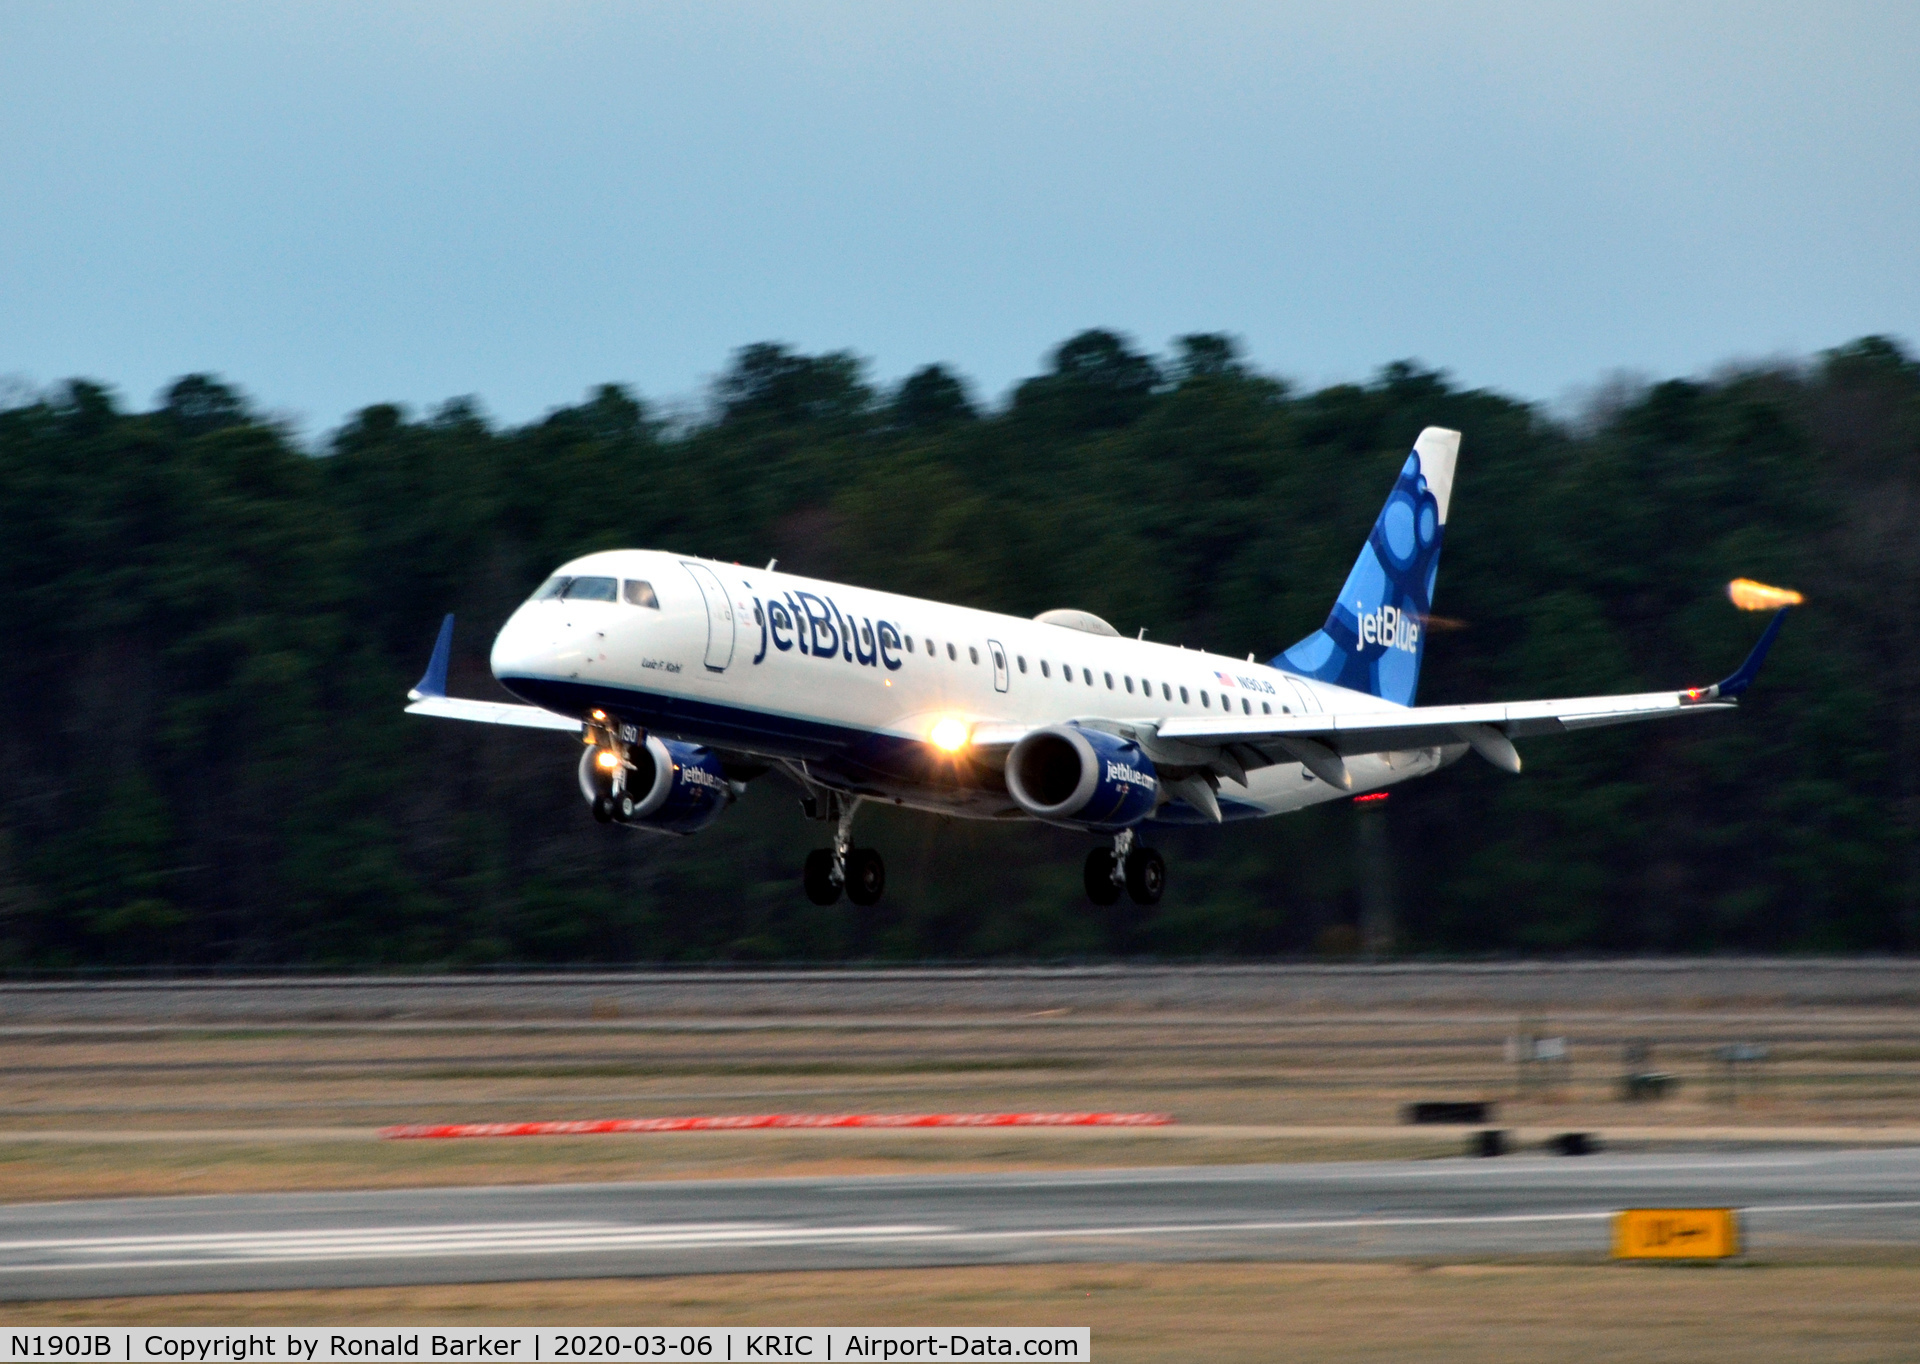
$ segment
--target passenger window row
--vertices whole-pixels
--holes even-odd
[[[1137,694],[1150,699],[1155,687],[1150,679],[1123,675],[1119,682],[1128,695]],[[1060,665],[1060,678],[1069,684],[1075,680],[1075,665],[1064,663]],[[1052,664],[1043,658],[1038,664],[1040,675],[1045,678],[1052,678]],[[1107,690],[1116,690],[1115,675],[1104,671],[1101,676]],[[1173,697],[1173,684],[1161,683],[1162,699],[1171,703]],[[1079,668],[1079,674],[1085,685],[1095,685],[1091,669]],[[1187,687],[1180,687],[1180,703],[1191,705],[1193,696]],[[1211,708],[1213,699],[1207,690],[1199,690],[1201,706]],[[1239,701],[1242,714],[1252,714],[1251,699],[1243,696]],[[1022,654],[1015,659],[1019,670],[1023,675],[1028,672],[1028,662]],[[1219,704],[1223,710],[1232,711],[1232,699],[1222,695]],[[1262,714],[1272,714],[1272,704],[1263,701],[1261,707]]]
[[[1137,694],[1150,699],[1155,687],[1150,679],[1123,675],[1119,680],[1127,694]],[[634,601],[633,590],[638,587],[646,593],[648,601],[634,603],[657,606],[647,584],[628,581],[628,601]],[[1061,663],[1060,678],[1069,684],[1075,681],[1075,666],[1069,663]],[[938,658],[940,647],[933,639],[923,637],[926,655]],[[1052,678],[1052,666],[1049,660],[1041,659],[1037,663],[1042,678]],[[1029,664],[1025,655],[1017,655],[1014,662],[1022,675],[1029,674]],[[1082,667],[1078,670],[1084,685],[1094,686],[1092,669]],[[1116,690],[1115,674],[1104,671],[1101,676],[1107,690]],[[1169,702],[1173,699],[1173,684],[1162,682],[1160,688],[1163,700]],[[945,650],[949,661],[958,661],[958,645],[948,641]],[[970,661],[977,666],[981,660],[978,647],[969,645],[967,651]],[[916,646],[912,634],[904,634],[902,638],[907,652],[915,652]],[[1207,690],[1199,690],[1201,706],[1212,708],[1212,698]],[[1240,703],[1242,714],[1252,714],[1251,699],[1242,696]],[[1192,704],[1189,688],[1179,687],[1181,704]],[[1232,700],[1223,695],[1219,703],[1223,710],[1232,711]],[[1262,701],[1262,714],[1272,714],[1272,704]]]

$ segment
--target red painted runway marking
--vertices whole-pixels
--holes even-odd
[[[851,1114],[787,1114],[698,1116],[599,1120],[400,1125],[380,1129],[384,1139],[430,1139],[617,1134],[782,1129],[875,1128],[1091,1127],[1144,1127],[1169,1125],[1172,1115],[1157,1113],[1070,1112],[1024,1112],[1014,1113]]]

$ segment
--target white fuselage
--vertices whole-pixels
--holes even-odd
[[[569,715],[597,709],[670,738],[802,765],[810,779],[900,804],[979,817],[1020,817],[995,774],[969,773],[966,752],[940,753],[932,738],[942,720],[976,729],[1039,726],[1077,720],[1148,724],[1169,718],[1398,711],[1391,702],[1242,659],[655,550],[588,554],[561,567],[555,577],[617,581],[615,600],[537,596],[517,609],[494,641],[490,666],[503,685],[533,703]],[[1273,814],[1349,795],[1291,763],[1258,768],[1220,788],[1220,806],[1228,818]],[[1427,748],[1351,759],[1354,792],[1432,772],[1454,754]],[[1175,800],[1159,816],[1173,822],[1198,822],[1199,813]]]

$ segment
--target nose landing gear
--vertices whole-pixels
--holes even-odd
[[[803,887],[809,900],[816,905],[826,906],[836,903],[843,892],[855,906],[867,907],[878,903],[884,891],[886,879],[884,863],[879,853],[872,848],[854,848],[851,844],[851,829],[859,798],[844,798],[836,794],[829,797],[826,818],[838,819],[832,847],[808,853],[803,870]]]
[[[592,796],[590,806],[593,817],[598,823],[628,822],[639,804],[627,785],[628,774],[635,770],[631,749],[644,741],[646,735],[636,726],[611,722],[602,711],[594,711],[588,719],[584,739],[593,758],[595,784],[604,783],[604,787]],[[582,767],[582,782],[586,781],[587,767]]]
[[[1083,881],[1089,900],[1096,906],[1107,907],[1118,903],[1123,889],[1134,903],[1145,906],[1160,903],[1166,884],[1165,859],[1154,849],[1136,845],[1134,832],[1129,828],[1115,835],[1112,848],[1095,848],[1089,853],[1084,866]]]

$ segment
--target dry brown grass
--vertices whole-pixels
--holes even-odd
[[[1084,1265],[805,1273],[205,1295],[0,1305],[0,1324],[230,1324],[1089,1325],[1099,1360],[1277,1361],[1554,1361],[1596,1359],[1685,1364],[1708,1358],[1823,1364],[1841,1361],[1910,1361],[1920,1355],[1920,1258],[1895,1258],[1704,1267],[1591,1264],[1358,1264]]]
[[[1391,1128],[1403,1103],[1426,1098],[1496,1098],[1501,1126],[1556,1130],[1914,1123],[1920,1103],[1920,1018],[1912,1009],[1587,1014],[1547,1028],[1572,1036],[1576,1064],[1563,1087],[1519,1098],[1501,1051],[1512,1017],[1449,1012],[1250,1018],[1165,1016],[761,1020],[738,1031],[657,1031],[580,1019],[538,1028],[491,1028],[483,1021],[400,1029],[364,1026],[98,1032],[79,1027],[0,1035],[0,1199],[438,1184],[938,1171],[1449,1154],[1460,1137],[1416,1131],[1281,1137],[1258,1126]],[[1063,1133],[729,1133],[412,1144],[353,1139],[382,1123],[785,1111],[1003,1110],[1028,1108],[1171,1111],[1187,1131]],[[1680,1094],[1663,1104],[1625,1105],[1613,1097],[1621,1038],[1656,1038],[1656,1064],[1682,1075]],[[1770,1043],[1775,1056],[1765,1088],[1733,1105],[1715,1100],[1712,1047],[1734,1038]],[[19,1139],[48,1128],[83,1137],[55,1142]],[[174,1130],[180,1139],[118,1140]]]
[[[1395,1141],[1247,1140],[1142,1136],[1134,1133],[820,1132],[800,1131],[417,1142],[73,1141],[0,1142],[0,1201],[334,1189],[715,1178],[835,1177],[856,1175],[972,1172],[1423,1156],[1457,1153],[1459,1137],[1413,1134]]]

